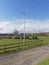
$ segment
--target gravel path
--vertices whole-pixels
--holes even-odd
[[[35,64],[41,61],[41,60],[49,56],[49,45],[45,46],[44,46],[36,48],[29,50],[17,53],[9,55],[9,56],[0,57],[0,65],[37,65]]]

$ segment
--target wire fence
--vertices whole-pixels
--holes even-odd
[[[16,43],[8,44],[0,45],[0,54],[10,52],[17,52],[22,50],[26,48],[22,48],[25,47],[31,48],[32,46],[32,48],[40,45],[40,46],[44,44],[40,41],[34,41],[36,42],[32,41],[28,41],[30,42],[24,42],[27,44],[22,44],[22,43],[17,45]]]

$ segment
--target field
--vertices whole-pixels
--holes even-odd
[[[27,39],[26,38],[25,43],[24,43],[23,39],[0,39],[0,55],[5,55],[18,52],[26,50],[37,47],[49,44],[49,37],[43,36],[39,36],[38,39],[34,40],[32,39]]]
[[[46,59],[36,65],[49,65],[49,58],[46,58]]]

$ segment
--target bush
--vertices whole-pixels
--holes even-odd
[[[33,36],[32,39],[37,39],[37,36]]]

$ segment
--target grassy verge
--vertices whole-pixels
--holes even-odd
[[[26,50],[38,47],[43,46],[49,44],[49,37],[38,37],[38,39],[36,40],[30,39],[26,39],[25,44],[24,44],[22,39],[1,39],[0,42],[0,49],[3,48],[3,50],[0,50],[0,56],[8,55],[14,53],[15,53]],[[6,50],[4,50],[5,46],[3,45],[6,45]],[[2,53],[1,54],[1,52],[2,52]]]
[[[36,65],[49,65],[49,58],[46,58],[46,59]]]

